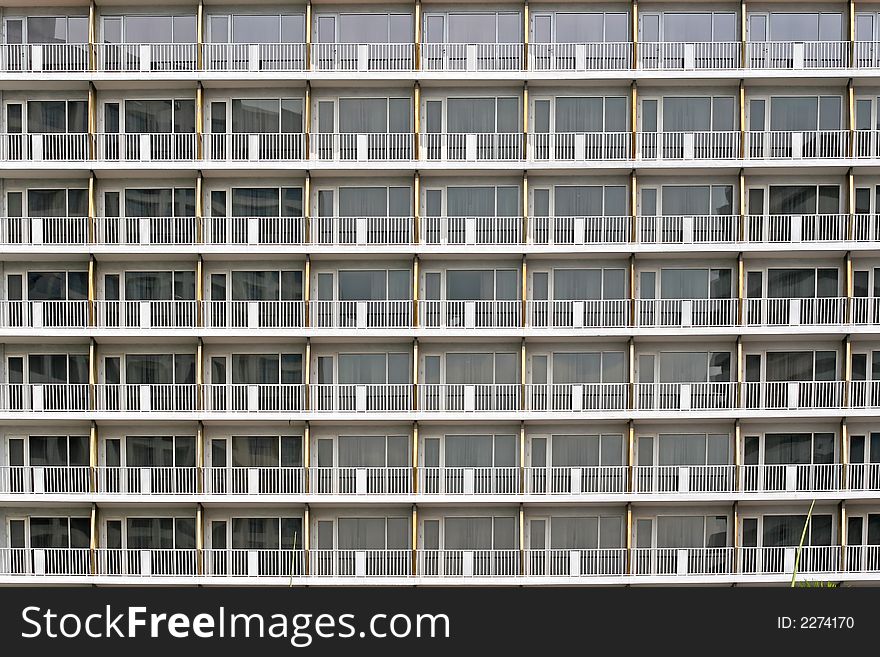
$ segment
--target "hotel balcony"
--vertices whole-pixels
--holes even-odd
[[[208,72],[227,73],[318,72],[416,72],[416,49],[413,43],[311,43],[307,68],[307,44],[291,42],[269,43],[94,43],[6,44],[0,45],[0,70],[11,73],[111,73],[122,74]],[[649,42],[642,40],[638,44],[638,71],[709,71],[742,70],[777,71],[867,69],[880,67],[880,42],[856,41],[853,49],[849,41],[776,41],[746,42],[744,59],[742,41]],[[529,43],[527,60],[524,43],[419,43],[419,68],[424,72],[482,73],[621,71],[633,71],[633,43],[627,41],[578,43]]]
[[[261,413],[332,414],[401,414],[492,413],[561,414],[606,412],[615,415],[632,411],[708,413],[726,415],[735,410],[790,412],[880,408],[880,381],[764,381],[743,383],[739,401],[737,382],[657,383],[633,383],[633,405],[629,406],[629,383],[543,384],[469,384],[449,383],[427,384],[310,384],[307,405],[305,384],[91,384],[63,383],[37,384],[0,383],[0,410],[8,414],[55,413],[100,413],[245,414]],[[418,400],[417,409],[412,406],[414,398]]]
[[[571,581],[590,578],[608,583],[670,582],[675,580],[707,582],[790,582],[796,561],[798,574],[824,577],[831,580],[875,580],[880,569],[880,545],[803,546],[798,558],[798,547],[714,547],[676,548],[496,549],[206,549],[72,548],[0,548],[0,577],[14,581],[26,578],[49,580],[136,580],[139,584],[184,581],[211,583],[239,577],[257,583],[271,580],[354,583],[369,581],[392,581],[442,584],[445,580],[518,584],[525,578]]]
[[[0,495],[14,497],[18,495],[109,497],[140,496],[324,496],[371,495],[394,496],[513,496],[565,498],[582,502],[597,499],[628,497],[691,501],[695,496],[718,495],[744,499],[785,499],[800,493],[816,493],[829,498],[857,498],[880,491],[880,463],[818,464],[696,465],[610,466],[530,466],[420,467],[415,471],[410,467],[312,467],[290,466],[220,467],[96,466],[0,466]]]

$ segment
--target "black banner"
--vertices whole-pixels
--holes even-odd
[[[258,588],[33,588],[0,588],[0,650],[7,655],[56,654],[68,649],[81,656],[200,655],[219,650],[224,654],[258,649],[259,654],[364,655],[541,655],[548,651],[583,654],[612,651],[627,655],[643,651],[679,655],[724,653],[805,655],[877,644],[877,588],[865,587],[799,589],[752,587],[722,588],[413,588]]]

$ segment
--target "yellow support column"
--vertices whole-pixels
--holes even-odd
[[[523,175],[522,204],[522,231],[521,242],[526,245],[529,241],[529,237],[528,233],[529,227],[528,223],[529,207],[529,185],[528,172],[524,170]]]
[[[412,558],[411,569],[411,573],[414,578],[418,573],[417,563],[418,523],[418,516],[417,505],[413,503],[412,507],[411,530],[411,552]]]
[[[206,302],[204,296],[203,256],[199,253],[196,263],[196,302],[197,304],[196,323],[198,327],[204,326],[204,307]]]
[[[199,81],[196,87],[196,97],[195,101],[196,111],[196,159],[202,160],[204,156],[204,90],[203,83]],[[201,53],[201,45],[198,52]]]
[[[418,338],[414,338],[413,343],[412,382],[412,406],[413,410],[418,410],[419,406],[419,397],[418,393],[419,389],[418,383],[419,363],[419,347]]]
[[[89,70],[94,72],[97,68],[97,9],[95,0],[90,0],[88,15],[88,30]]]
[[[203,422],[199,421],[197,425],[196,442],[197,487],[197,492],[201,494],[205,491],[204,481],[205,473],[205,435]]]
[[[627,438],[627,492],[635,492],[635,438],[634,423],[631,419],[628,423]]]
[[[636,278],[635,255],[633,252],[629,258],[628,274],[629,312],[629,326],[634,327],[636,326],[637,309],[636,306]]]
[[[311,461],[310,463],[311,447],[310,422],[306,421],[304,424],[304,429],[303,444],[304,450],[303,459],[305,476],[304,485],[304,489],[307,494],[310,492],[310,481]]]
[[[414,15],[414,69],[418,71],[421,69],[421,34],[422,30],[421,23],[421,0],[415,0]]]
[[[411,460],[413,472],[412,477],[412,485],[413,493],[417,494],[419,491],[418,463],[419,459],[419,429],[418,422],[414,421],[412,427],[412,453]]]
[[[628,407],[630,410],[634,409],[635,403],[635,355],[634,340],[631,336],[628,340]]]
[[[195,364],[196,368],[195,372],[196,384],[196,396],[197,410],[204,410],[204,393],[203,389],[205,379],[204,374],[203,341],[200,336],[197,341]]]
[[[745,288],[744,279],[744,259],[743,254],[741,251],[737,257],[737,325],[743,325],[744,319],[744,292]]]
[[[733,567],[733,572],[738,573],[740,569],[739,562],[740,564],[739,555],[739,524],[738,501],[734,501],[732,510],[733,520],[732,524],[733,528],[733,546],[734,550]]]
[[[523,70],[530,70],[529,59],[529,44],[530,22],[530,13],[529,0],[524,0],[523,23]]]
[[[846,335],[843,342],[844,352],[844,380],[843,403],[843,407],[845,408],[849,407],[850,400],[849,397],[850,389],[852,381],[852,348],[851,335]]]
[[[526,489],[525,487],[526,475],[525,466],[526,444],[526,437],[525,422],[521,421],[520,425],[519,440],[519,471],[520,479],[519,490],[520,494],[524,494]]]
[[[632,69],[638,69],[638,31],[639,33],[638,24],[639,19],[638,16],[638,0],[632,0],[631,22],[630,27],[631,37],[631,41],[633,45],[633,50]]]
[[[739,117],[740,145],[740,158],[746,158],[746,124],[745,101],[745,93],[744,80],[740,79],[738,93]]]
[[[312,4],[311,0],[307,0],[305,10],[305,70],[311,70],[312,21]]]
[[[850,62],[850,66],[855,66],[855,61],[856,57],[855,50],[855,45],[856,31],[855,27],[856,11],[855,0],[849,0],[848,5],[848,29]]]
[[[311,95],[311,84],[307,79],[305,88],[303,132],[304,144],[304,155],[306,160],[311,159],[311,132],[312,128],[311,121],[311,108],[312,104]],[[306,175],[309,175],[307,171]]]
[[[311,244],[311,180],[310,171],[306,171],[304,179],[303,198],[302,202],[303,206],[304,230],[304,243]],[[309,285],[309,281],[306,277],[304,281],[304,285],[307,290]],[[308,315],[308,309],[305,314]]]
[[[847,513],[846,500],[844,499],[839,504],[839,519],[838,523],[839,529],[839,542],[840,548],[839,565],[841,572],[846,572],[847,568]]]
[[[95,227],[97,211],[96,194],[96,177],[94,171],[90,171],[88,185],[88,206],[87,229],[88,234],[87,238],[89,243],[94,243],[96,240],[96,231]]]
[[[420,83],[416,81],[413,87],[413,159],[417,160],[420,159],[420,112],[421,98]]]
[[[97,151],[97,93],[96,88],[93,82],[89,81],[87,100],[87,124],[89,152],[88,156],[90,160],[96,159]]]
[[[87,273],[87,295],[88,317],[88,325],[93,328],[96,324],[96,290],[97,286],[96,273],[96,260],[94,254],[90,254],[89,259]]]
[[[630,120],[631,142],[631,159],[636,161],[638,150],[637,133],[638,113],[637,115],[638,101],[638,91],[636,81],[632,82],[630,92]],[[634,169],[631,176],[635,177],[635,171]]]
[[[631,170],[629,182],[630,200],[630,216],[631,220],[630,233],[630,242],[635,244],[638,238],[637,225],[638,194],[637,175],[635,170]],[[633,145],[635,142],[635,134],[633,131]]]
[[[304,265],[303,287],[304,309],[304,324],[306,328],[311,327],[311,262],[310,255],[306,253]]]
[[[97,394],[97,346],[94,337],[90,338],[88,355],[89,361],[89,406],[90,410],[96,410]]]
[[[632,557],[633,543],[632,536],[633,532],[632,515],[632,503],[629,501],[626,505],[625,518],[625,534],[626,568],[625,572],[629,575],[633,573],[633,561]]]
[[[855,186],[853,170],[851,167],[847,174],[847,208],[848,216],[847,239],[851,241],[855,235],[854,229],[855,225],[856,206],[855,203]]]
[[[303,373],[304,377],[304,406],[306,411],[309,411],[311,407],[311,384],[310,380],[311,376],[311,345],[310,338],[306,338],[304,362]]]
[[[525,530],[524,507],[522,503],[519,504],[519,551],[520,555],[519,574],[525,574]]]
[[[96,504],[92,503],[90,511],[90,538],[89,542],[90,564],[90,572],[93,576],[98,574],[98,568],[97,551],[99,544],[99,527],[98,508]]]
[[[842,467],[841,486],[844,489],[848,489],[849,442],[848,423],[845,417],[841,420],[840,431],[840,443],[839,447]]]
[[[196,506],[196,545],[197,567],[197,574],[200,575],[204,574],[204,513],[202,504],[199,502]]]
[[[736,407],[738,408],[742,407],[744,398],[743,394],[744,384],[744,362],[742,336],[738,335],[736,341],[736,374],[737,378],[736,395]]]
[[[197,34],[197,61],[196,63],[198,71],[204,69],[203,60],[204,36],[204,0],[199,0],[197,7],[197,16],[196,20]]]
[[[746,68],[748,64],[747,47],[747,15],[746,0],[741,0],[740,5],[740,36],[741,58],[741,67]]]
[[[743,242],[745,238],[745,232],[747,217],[747,190],[744,169],[740,169],[739,176],[739,217],[740,223],[738,229],[738,235],[737,239],[741,242]]]
[[[528,279],[527,262],[525,253],[522,258],[521,273],[521,299],[520,297],[521,305],[521,327],[525,328],[526,324],[526,315],[528,286]]]
[[[528,118],[529,114],[529,94],[528,83],[524,82],[523,86],[522,103],[522,153],[519,159],[526,160],[528,151],[528,130],[529,122]]]
[[[310,573],[310,508],[308,504],[304,505],[303,538],[304,568],[304,573],[307,577]]]
[[[414,245],[418,245],[420,242],[420,206],[421,192],[420,193],[421,184],[420,173],[417,169],[414,173],[413,182],[413,197],[412,201],[413,221],[413,236],[412,241]]]
[[[412,297],[413,301],[412,311],[413,317],[413,327],[418,328],[420,324],[419,304],[420,270],[420,260],[417,255],[413,257]]]
[[[845,272],[846,305],[845,320],[848,324],[852,322],[852,311],[854,291],[853,262],[851,251],[847,251],[844,258]]]
[[[89,436],[89,455],[90,477],[90,492],[97,492],[98,488],[97,484],[98,482],[98,431],[96,422],[92,421],[90,425]]]
[[[521,341],[520,360],[520,376],[521,380],[520,385],[520,405],[519,403],[520,410],[525,410],[527,397],[526,392],[526,378],[527,364],[526,341],[523,337]]]
[[[734,438],[733,453],[734,459],[735,481],[734,483],[736,491],[742,491],[742,478],[741,474],[742,460],[742,431],[740,419],[736,419],[734,427]]]
[[[854,157],[855,149],[855,111],[854,88],[853,79],[849,78],[847,85],[847,95],[848,109],[847,116],[849,136],[848,155],[850,158]]]

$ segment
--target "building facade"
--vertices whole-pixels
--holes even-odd
[[[880,2],[499,2],[205,2],[13,2],[0,5],[0,583],[315,585],[785,583],[792,579],[876,584],[880,572]]]

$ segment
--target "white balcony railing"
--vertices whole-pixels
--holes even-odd
[[[523,44],[519,43],[421,43],[420,48],[422,70],[429,71],[462,72],[506,72],[521,71],[523,67]]]
[[[516,300],[423,300],[419,302],[419,322],[421,327],[430,328],[455,328],[476,329],[521,327],[521,302]]]
[[[201,222],[204,243],[216,245],[301,245],[306,243],[307,232],[305,218],[301,216],[247,216],[217,217],[204,217]]]
[[[250,73],[267,72],[301,71],[305,69],[305,45],[300,43],[204,43],[202,47],[202,65],[205,71],[220,72],[246,72]]]
[[[619,494],[626,493],[628,489],[628,466],[564,466],[530,467],[525,468],[525,493],[536,495],[546,494],[550,495],[609,494]]]
[[[524,137],[522,132],[506,133],[494,132],[472,133],[446,133],[421,133],[420,138],[420,146],[419,159],[431,161],[517,161],[523,159],[523,145]]]
[[[305,326],[305,303],[301,301],[275,300],[228,300],[226,301],[206,301],[202,304],[204,326],[212,329],[235,328],[260,329],[276,329],[299,328]]]
[[[103,328],[169,328],[174,329],[195,328],[198,324],[198,302],[194,300],[108,301],[99,300],[94,302],[96,325]]]
[[[627,557],[625,548],[590,548],[588,549],[527,549],[524,553],[525,575],[532,577],[566,577],[570,578],[595,576],[608,577],[621,577],[627,574]]]
[[[96,143],[96,159],[107,161],[130,161],[145,162],[168,161],[192,161],[200,158],[199,143],[199,135],[195,133],[97,133],[95,137]]]
[[[743,239],[747,242],[797,243],[858,240],[863,241],[877,232],[870,230],[876,222],[870,215],[857,215],[854,223],[850,224],[850,215],[838,214],[793,215],[746,215],[743,230]]]
[[[198,45],[194,43],[98,43],[94,45],[97,70],[101,72],[118,73],[152,73],[175,72],[190,72],[198,70]]]
[[[156,216],[152,217],[94,217],[94,243],[105,245],[134,245],[143,246],[158,245],[162,246],[179,245],[189,245],[198,243],[199,236],[198,221],[196,217],[176,216]]]
[[[250,578],[273,577],[289,578],[303,576],[306,572],[306,552],[300,549],[220,549],[204,549],[202,558],[205,575],[209,577],[241,577]]]
[[[742,547],[738,556],[739,573],[748,574],[784,574],[790,577],[794,570],[796,560],[798,575],[833,573],[839,572],[841,563],[840,556],[841,550],[839,546],[805,546],[801,550],[798,559],[798,547],[794,546],[778,547]]]
[[[321,245],[372,246],[412,245],[413,241],[414,217],[404,216],[356,217],[352,216],[321,216],[310,218],[310,243]]]
[[[846,41],[808,41],[802,42],[776,41],[774,42],[750,42],[746,44],[746,67],[756,69],[786,69],[790,70],[848,68],[850,60],[850,43]]]
[[[192,384],[113,384],[101,383],[95,385],[95,409],[102,412],[194,412],[197,408],[198,385]]]
[[[412,384],[404,383],[372,384],[362,384],[342,383],[340,384],[311,384],[309,389],[311,409],[316,412],[337,412],[350,413],[385,412],[395,413],[411,411],[414,394]]]
[[[588,71],[627,70],[631,69],[633,60],[631,42],[604,42],[602,43],[530,43],[528,47],[529,60],[529,70],[553,72],[570,71]]]
[[[650,42],[640,41],[638,49],[640,67],[649,70],[720,70],[739,69],[742,64],[742,42]]]
[[[850,463],[845,465],[846,481],[846,487],[850,490],[864,490],[875,491],[880,490],[880,463]]]
[[[83,412],[89,409],[90,392],[88,384],[70,384],[62,383],[40,384],[6,383],[0,385],[0,410],[15,412]]]
[[[305,471],[304,467],[282,466],[265,466],[229,467],[215,466],[204,468],[204,489],[207,494],[216,495],[288,495],[305,493]]]
[[[660,132],[636,132],[636,152],[638,158],[656,160],[724,160],[739,159],[741,155],[741,132],[732,130],[724,131]]]
[[[428,577],[513,577],[521,574],[520,562],[521,554],[519,550],[509,549],[441,549],[437,550],[418,550],[418,575]]]
[[[846,297],[819,297],[817,298],[749,298],[744,300],[745,308],[745,323],[749,325],[782,326],[821,325],[841,325],[847,322],[847,306],[848,302]]]
[[[420,235],[423,244],[434,245],[505,245],[522,244],[523,217],[443,217],[424,217],[421,221],[422,228]]]
[[[536,161],[561,161],[574,162],[589,161],[630,160],[632,151],[632,134],[628,132],[607,132],[533,133],[529,132],[528,137],[528,159]]]
[[[307,158],[304,133],[280,133],[270,132],[248,133],[237,132],[233,133],[211,133],[203,135],[204,150],[204,159],[211,161],[255,162],[302,161]]]
[[[750,409],[834,409],[843,407],[845,382],[841,381],[764,381],[743,383],[743,407]]]
[[[456,495],[514,495],[520,493],[520,468],[515,466],[507,467],[493,466],[479,467],[423,467],[419,469],[419,492],[423,494]]]
[[[89,133],[58,133],[0,133],[0,161],[58,162],[63,161],[83,162],[89,160],[91,155],[91,141]]]
[[[205,411],[217,413],[284,413],[301,412],[305,410],[305,385],[296,383],[252,384],[224,384],[214,383],[203,385],[203,402]]]
[[[49,44],[0,44],[0,71],[11,73],[75,73],[89,71],[90,48],[88,43],[53,43]]]
[[[663,576],[678,575],[682,576],[693,575],[728,575],[734,572],[734,561],[735,549],[731,547],[705,547],[701,548],[632,548],[632,575],[658,575]]]
[[[719,382],[696,382],[692,383],[634,383],[634,406],[636,410],[685,411],[726,410],[735,408],[737,403],[736,392],[737,383]]]
[[[644,327],[671,327],[678,328],[701,327],[724,327],[738,324],[738,300],[734,298],[722,299],[636,299],[637,325]]]
[[[409,549],[335,549],[309,550],[310,575],[321,577],[407,577],[413,574],[413,551]]]
[[[633,219],[629,216],[553,216],[551,217],[531,217],[527,218],[529,243],[534,244],[565,246],[588,244],[621,244],[631,242]]]
[[[414,48],[413,43],[313,43],[311,47],[311,62],[313,70],[324,71],[364,72],[375,71],[411,71],[415,69]]]
[[[89,325],[89,304],[87,300],[56,300],[14,301],[2,300],[0,304],[0,327],[5,328],[83,328]]]
[[[413,326],[412,318],[413,304],[412,300],[358,300],[354,301],[310,301],[310,316],[311,326],[317,328],[341,328],[376,329],[408,328]]]
[[[837,462],[828,464],[769,464],[740,466],[741,490],[748,492],[808,492],[841,490],[843,466]]]
[[[880,380],[860,380],[849,382],[848,395],[848,407],[853,408],[880,408]]]
[[[568,300],[526,301],[526,323],[527,327],[580,328],[616,328],[630,326],[630,303],[628,299],[602,299],[598,300]]]
[[[880,545],[849,545],[844,549],[845,561],[845,571],[855,573],[875,573],[880,572]]]
[[[36,465],[32,466],[0,466],[0,493],[55,494],[64,494],[87,493],[90,489],[90,468],[86,466],[57,466]]]
[[[520,409],[521,386],[517,384],[421,384],[417,385],[419,409],[428,412],[512,412]]]
[[[150,578],[159,577],[196,577],[198,573],[198,553],[196,549],[187,549],[123,548],[119,549],[105,548],[98,548],[96,552],[97,570],[98,574],[103,576],[140,577]]]
[[[85,576],[91,574],[91,556],[89,548],[14,548],[2,547],[0,551],[0,575],[43,576]]]
[[[322,133],[310,134],[310,158],[320,160],[361,162],[372,161],[397,161],[412,160],[414,151],[414,134],[409,132],[399,133]]]
[[[353,495],[394,494],[412,494],[413,472],[411,467],[359,467],[355,466],[345,467],[337,466],[335,467],[310,467],[309,472],[310,493],[319,494]]]
[[[104,494],[165,495],[193,495],[200,492],[200,478],[199,469],[195,467],[187,467],[129,466],[119,467],[99,466],[96,472],[97,492]]]
[[[736,491],[735,469],[734,465],[664,465],[660,466],[633,466],[633,491],[640,493],[730,493]]]
[[[783,131],[747,131],[746,136],[746,149],[745,158],[750,159],[813,159],[848,158],[850,153],[850,134],[848,130]]]
[[[740,217],[736,215],[666,215],[662,216],[640,216],[636,218],[637,238],[640,243],[653,244],[730,243],[740,241]]]
[[[13,245],[49,245],[66,246],[86,244],[89,240],[89,221],[86,216],[80,217],[0,217],[0,244]]]
[[[564,384],[526,384],[525,389],[526,410],[536,412],[584,412],[625,410],[628,406],[629,391],[627,383],[568,383]]]

